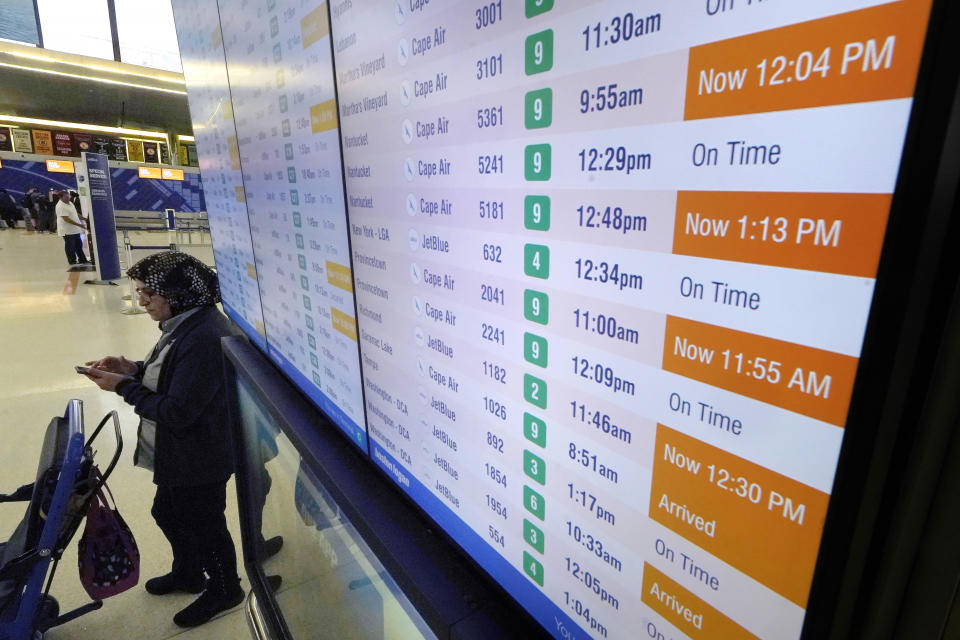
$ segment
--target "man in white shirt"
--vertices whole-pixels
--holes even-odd
[[[63,191],[58,194],[58,201],[55,208],[57,220],[58,234],[63,237],[66,255],[70,264],[90,264],[83,251],[81,234],[85,229],[70,198],[69,191]]]

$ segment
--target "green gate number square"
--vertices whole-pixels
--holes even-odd
[[[527,519],[524,519],[523,524],[523,539],[532,547],[542,555],[544,552],[544,537],[542,531]]]
[[[524,449],[523,456],[523,467],[526,475],[540,484],[545,486],[545,461],[531,452]]]
[[[547,428],[545,422],[529,413],[524,412],[524,435],[526,439],[543,448],[546,446],[546,434]]]
[[[293,222],[294,226],[298,228],[302,226],[301,218],[301,214],[298,212],[293,212]]]
[[[547,88],[528,92],[525,96],[525,129],[531,129],[544,128],[549,127],[552,123],[552,88]]]
[[[298,191],[296,190],[290,190],[290,203],[293,205],[299,205],[299,200]]]
[[[549,311],[549,297],[544,293],[527,289],[524,293],[524,317],[528,320],[544,325],[548,325]]]
[[[304,249],[304,239],[302,234],[296,234],[295,236],[295,240],[296,246],[298,249]]]
[[[309,281],[307,277],[302,275],[300,279],[300,281],[302,289],[309,291],[310,289]]]
[[[524,218],[525,228],[531,230],[548,231],[550,226],[550,206],[551,202],[549,196],[530,195],[525,197],[524,204]]]
[[[534,34],[527,37],[525,43],[525,69],[526,75],[532,75],[548,71],[553,67],[553,51],[554,35],[552,29],[548,29]]]
[[[303,295],[303,304],[305,309],[310,310],[311,310],[312,306],[311,305],[311,300],[307,295]]]
[[[531,18],[549,11],[554,7],[554,0],[526,0],[525,5],[525,14],[526,18]]]
[[[548,367],[548,343],[546,339],[540,336],[524,332],[524,357],[526,361],[544,368]]]
[[[524,571],[526,575],[540,586],[543,587],[544,583],[544,578],[543,565],[530,554],[524,550],[523,557]]]
[[[298,264],[300,268],[300,269],[305,270],[307,269],[307,264],[306,259],[304,255],[300,254],[299,256],[298,254]]]
[[[524,374],[523,385],[524,398],[528,402],[540,408],[547,409],[547,385],[545,381],[529,374]]]
[[[310,316],[305,316],[305,323],[308,329],[313,330],[314,328],[314,322],[312,317]]]
[[[288,167],[288,181],[291,183],[296,183],[297,179],[297,173],[295,167]]]
[[[529,487],[525,485],[523,501],[525,507],[529,512],[542,521],[545,519],[545,503],[543,497],[538,493]]]
[[[547,246],[534,244],[526,244],[524,250],[524,271],[527,276],[545,279],[549,278],[549,249]]]
[[[319,361],[318,357],[315,353],[311,352],[310,357],[311,363],[314,368],[319,368]]]
[[[525,159],[524,163],[525,171],[525,179],[529,181],[546,181],[550,180],[551,174],[551,146],[548,144],[539,144],[525,146]]]

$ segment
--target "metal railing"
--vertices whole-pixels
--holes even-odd
[[[173,212],[168,216],[167,212],[139,211],[117,211],[114,216],[117,230],[122,233],[121,260],[124,271],[133,265],[133,250],[177,251],[179,246],[193,246],[193,233],[199,233],[199,245],[209,244],[209,228],[206,213]],[[134,231],[161,232],[174,232],[176,241],[165,244],[134,245],[129,234]],[[137,305],[137,296],[133,282],[129,279],[129,293],[122,298],[130,303],[122,312],[125,316],[146,313]],[[207,234],[208,242],[204,242],[204,234]]]
[[[128,229],[122,229],[124,254],[124,263],[125,269],[129,269],[133,264],[133,257],[132,252],[135,250],[168,250],[177,251],[177,243],[171,243],[167,245],[133,245],[130,240]],[[146,312],[137,306],[137,296],[136,289],[132,278],[128,278],[129,293],[122,298],[130,302],[129,307],[125,308],[121,313],[125,315],[138,315]]]
[[[206,212],[165,212],[143,211],[122,211],[115,211],[116,228],[120,230],[158,232],[174,232],[176,236],[176,243],[182,245],[194,245],[193,239],[194,233],[199,235],[197,244],[203,245],[210,244],[210,230]]]

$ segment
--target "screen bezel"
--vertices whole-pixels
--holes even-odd
[[[905,455],[898,461],[894,453],[905,445],[906,417],[918,413],[937,352],[929,337],[939,334],[949,300],[936,301],[930,290],[941,256],[945,227],[953,207],[935,201],[934,195],[944,181],[937,173],[943,159],[944,133],[958,115],[951,111],[957,86],[960,52],[957,39],[948,36],[958,28],[958,11],[945,0],[933,0],[905,142],[876,278],[876,283],[849,408],[849,413],[812,583],[801,639],[844,638],[871,612],[862,610],[871,576],[876,574],[878,562],[883,562],[876,547],[889,525],[889,514],[882,513],[883,494],[896,485],[906,463]]]

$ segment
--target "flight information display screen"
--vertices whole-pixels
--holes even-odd
[[[339,135],[329,35],[329,20],[326,2],[251,3],[247,0],[223,0],[219,5],[247,202],[270,357],[341,427],[356,444],[366,449],[357,329],[345,210]]]
[[[723,0],[636,3],[625,0],[332,0],[220,0],[219,5],[268,353],[422,509],[550,633],[557,638],[799,638],[804,621],[911,109],[931,0],[778,3]]]
[[[795,638],[800,634],[870,304],[879,254],[898,170],[929,8],[929,2],[764,2],[428,2],[331,2],[340,112],[372,457],[556,637]]]
[[[172,0],[180,26],[178,36],[187,89],[190,112],[200,164],[215,262],[218,273],[224,310],[262,350],[266,345],[266,337],[244,189],[218,13],[216,5],[185,0]]]

